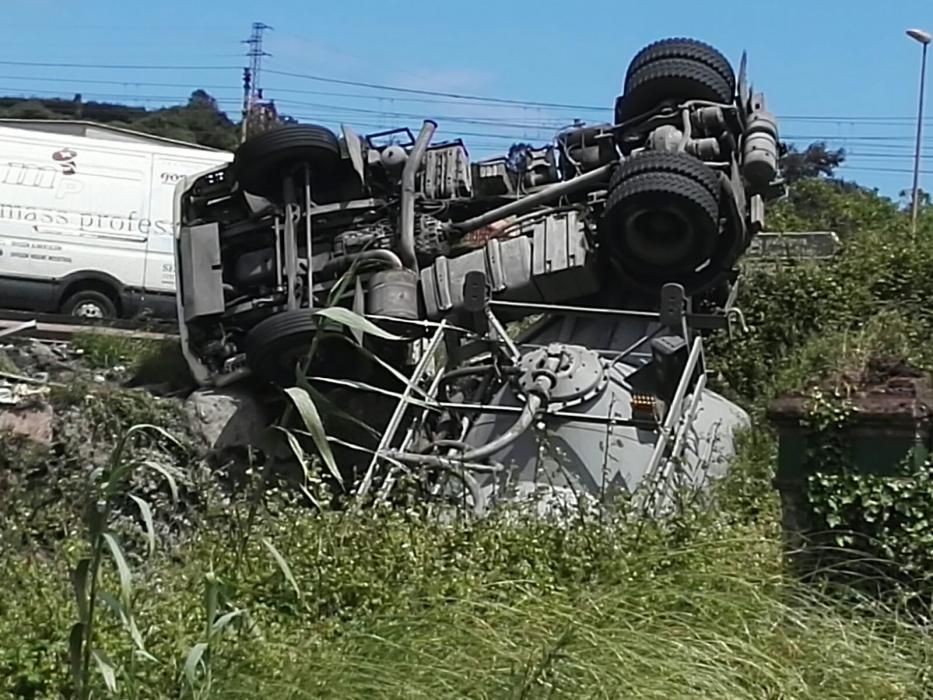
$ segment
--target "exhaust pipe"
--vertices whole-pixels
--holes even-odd
[[[417,264],[415,244],[414,216],[415,176],[422,162],[427,147],[437,127],[437,123],[432,120],[425,120],[412,149],[407,159],[402,174],[401,195],[400,232],[400,257],[407,268],[417,272]]]
[[[552,184],[524,198],[511,202],[467,220],[449,225],[451,229],[461,234],[465,234],[511,215],[520,215],[530,212],[536,207],[568,194],[574,193],[590,186],[604,178],[609,174],[615,163],[609,163],[570,180]]]

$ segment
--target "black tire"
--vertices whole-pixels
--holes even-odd
[[[677,37],[660,40],[646,46],[637,53],[630,63],[625,76],[624,87],[625,93],[630,90],[630,82],[633,75],[644,67],[659,60],[676,59],[686,60],[705,65],[715,71],[725,80],[731,91],[735,91],[736,79],[734,71],[730,62],[722,53],[712,46],[704,42],[689,38]]]
[[[644,151],[623,161],[621,165],[614,170],[609,183],[610,194],[619,183],[634,176],[647,173],[670,173],[684,176],[701,184],[718,199],[720,191],[720,186],[718,174],[699,159],[686,153],[676,153],[657,151]]]
[[[656,278],[674,282],[678,275],[688,274],[707,260],[716,246],[719,235],[719,210],[718,195],[710,191],[708,185],[687,174],[667,171],[638,170],[633,174],[626,173],[622,165],[621,174],[609,196],[600,224],[600,241],[615,264],[629,270],[632,276],[653,282]]]
[[[644,66],[633,74],[627,82],[627,89],[616,105],[616,122],[620,123],[635,116],[653,109],[665,101],[704,100],[719,103],[733,103],[734,90],[716,70],[704,64],[684,59],[660,59]]]
[[[315,180],[325,182],[338,168],[340,160],[340,150],[338,138],[331,130],[321,126],[309,124],[287,125],[264,132],[244,142],[235,153],[232,170],[242,189],[250,193],[275,201],[282,201],[282,179],[300,166],[308,165],[312,172],[312,188]]]
[[[118,315],[116,304],[107,294],[96,290],[81,290],[68,296],[62,304],[61,309],[62,314],[84,318],[103,319],[115,319]]]
[[[278,313],[257,323],[246,335],[244,345],[247,363],[254,375],[263,381],[283,386],[294,386],[296,365],[307,357],[311,344],[318,331],[318,324],[310,309],[298,309]],[[352,351],[347,342],[338,338],[321,340],[309,371],[314,374],[345,378],[362,373],[364,362],[362,356]]]

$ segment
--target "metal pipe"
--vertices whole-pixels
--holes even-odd
[[[569,315],[603,317],[607,316],[639,318],[654,320],[660,320],[660,313],[656,311],[649,311],[618,309],[602,307],[590,307],[510,301],[493,299],[488,302],[489,307],[516,310],[523,310],[533,313],[544,313],[558,315]]]
[[[561,196],[572,193],[585,188],[609,174],[615,163],[609,163],[578,177],[551,185],[531,195],[504,205],[467,220],[452,224],[451,229],[464,234],[492,223],[511,215],[522,214],[530,211],[535,207],[546,203]]]
[[[297,236],[296,225],[300,215],[293,178],[289,175],[285,177],[283,184],[285,205],[284,236],[285,273],[287,289],[287,309],[292,310],[297,309],[298,305],[295,293],[297,278]]]
[[[359,252],[340,257],[325,264],[320,271],[322,275],[327,275],[347,269],[357,261],[364,261],[381,262],[391,269],[405,269],[399,256],[391,250],[385,249],[372,250]]]
[[[276,216],[274,223],[275,249],[276,286],[277,290],[281,290],[283,278],[282,228],[280,217]]]
[[[922,58],[920,80],[920,86],[918,110],[917,126],[912,192],[911,236],[916,236],[919,203],[918,196],[920,152],[921,148],[923,109],[926,64],[928,44],[928,41],[922,42]]]
[[[306,244],[307,272],[307,283],[308,305],[313,308],[314,304],[313,287],[312,242],[312,226],[311,211],[312,207],[311,190],[311,176],[310,167],[306,164],[304,168],[305,222]]]
[[[415,190],[415,177],[421,165],[427,147],[437,127],[437,123],[431,120],[425,120],[412,149],[407,159],[402,173],[401,194],[400,231],[400,247],[401,257],[406,267],[417,272],[417,262],[415,246],[414,216]]]

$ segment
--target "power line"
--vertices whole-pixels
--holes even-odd
[[[314,108],[331,114],[318,114],[313,117],[297,117],[304,120],[341,119],[356,121],[355,115],[378,115],[386,118],[420,120],[424,115],[401,112],[395,112],[342,105],[285,100],[280,104]],[[839,134],[791,134],[782,137],[789,141],[825,141],[829,143],[878,144],[890,149],[908,149],[907,142],[912,140],[911,136]],[[523,123],[492,117],[487,118],[461,116],[454,114],[435,115],[440,120],[455,123],[474,124],[504,131],[517,129],[535,132],[558,131],[557,117],[551,122]],[[98,93],[97,97],[118,100],[133,100],[147,102],[183,102],[186,98],[181,96],[119,93]],[[856,149],[848,152],[849,159],[885,159],[893,161],[904,158],[906,154],[895,152],[869,152]],[[470,131],[456,134],[489,139],[520,139],[527,135],[514,132],[496,133]],[[195,88],[195,85],[176,83],[141,83],[131,83],[158,86]],[[216,102],[223,104],[234,104],[236,99],[219,97]],[[129,84],[118,80],[107,81],[99,80],[96,84]],[[0,86],[1,91],[16,92],[18,88]],[[212,86],[211,89],[229,89],[224,86]],[[74,92],[59,92],[64,95],[74,95]],[[382,129],[385,124],[372,125]],[[55,78],[46,80],[63,81]],[[315,91],[299,91],[312,93]]]
[[[278,103],[287,106],[307,107],[336,113],[306,118],[314,120],[326,116],[343,118],[350,115],[361,114],[377,115],[395,119],[421,120],[424,115],[411,113],[369,109],[342,105],[291,100],[283,100]],[[831,142],[878,144],[888,144],[887,148],[908,148],[898,142],[913,141],[910,136],[872,135],[792,134],[782,136],[789,141]],[[467,117],[454,114],[436,114],[436,119],[457,123],[465,123],[486,126],[530,130],[555,130],[561,126],[558,119],[539,122],[516,122],[494,117]],[[103,99],[183,103],[187,96],[175,95],[138,94],[121,92],[117,93],[95,93],[90,96]],[[73,96],[75,91],[56,91],[46,90],[40,93],[30,93],[27,97],[44,98]],[[20,88],[9,86],[0,86],[0,90],[12,97]],[[215,100],[221,104],[233,104],[239,101],[234,98],[219,96]],[[181,87],[194,88],[194,85],[181,85]],[[168,86],[180,84],[162,84]],[[22,93],[25,100],[27,95]],[[107,81],[115,83],[120,81]]]
[[[612,107],[515,99],[413,88],[371,82],[350,80],[322,75],[267,69],[267,73],[288,77],[396,93],[448,98],[457,101],[470,101],[490,104],[590,111],[608,111]],[[8,61],[4,60],[0,65],[63,68],[130,70],[236,70],[238,66],[215,65],[100,64],[92,63]],[[790,114],[777,117],[782,121],[876,124],[880,125],[887,124],[913,123],[914,118],[910,116],[828,115],[804,115]],[[247,40],[261,56],[269,55],[261,50],[261,37],[254,36]],[[376,96],[353,94],[333,94],[339,96],[355,98],[384,99]],[[260,23],[255,24],[264,28],[270,28]],[[121,85],[124,81],[112,81]],[[125,81],[141,84],[137,81]]]
[[[96,69],[132,70],[238,70],[239,66],[204,66],[176,65],[160,65],[144,64],[140,65],[65,63],[37,62],[13,61],[0,61],[0,65],[6,65],[34,67],[69,68]]]
[[[266,69],[266,73],[288,77],[396,93],[448,98],[455,101],[469,101],[487,104],[606,112],[612,107],[515,99],[404,87],[372,82],[350,80],[321,75]],[[237,66],[130,64],[101,64],[56,62],[0,61],[0,65],[60,68],[72,68],[132,70],[237,70]],[[792,114],[778,116],[780,121],[794,122],[853,123],[878,125],[907,123],[912,125],[914,118],[910,116],[826,115],[800,115]],[[289,88],[269,88],[281,92],[306,92],[310,94],[326,94],[357,99],[387,99],[379,96],[342,93],[323,93],[315,91],[301,91]],[[107,81],[113,84],[146,84],[139,81]],[[261,51],[261,45],[258,50],[265,56],[270,55]],[[252,37],[247,43],[254,42]]]
[[[465,94],[403,87],[357,81],[353,81],[309,74],[303,74],[269,69],[268,73],[283,76],[335,84],[339,84],[393,92],[453,98],[460,100],[472,100],[480,102],[565,109],[588,110],[602,110],[607,108],[574,104],[528,101]]]

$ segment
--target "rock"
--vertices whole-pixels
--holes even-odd
[[[56,352],[49,346],[39,342],[33,341],[27,346],[26,351],[34,362],[36,367],[41,370],[53,369],[62,366],[62,361]]]
[[[53,424],[54,412],[50,404],[43,402],[37,402],[32,404],[7,407],[0,409],[0,433],[9,431],[15,434],[24,436],[37,443],[44,445],[50,445],[53,437]]]
[[[19,372],[19,366],[11,359],[9,355],[4,349],[0,349],[0,372],[15,374]]]
[[[213,449],[221,449],[237,446],[257,445],[261,442],[263,433],[271,420],[265,407],[252,394],[232,388],[226,389],[206,389],[198,390],[191,394],[185,403],[184,409],[193,432],[200,437]]]

